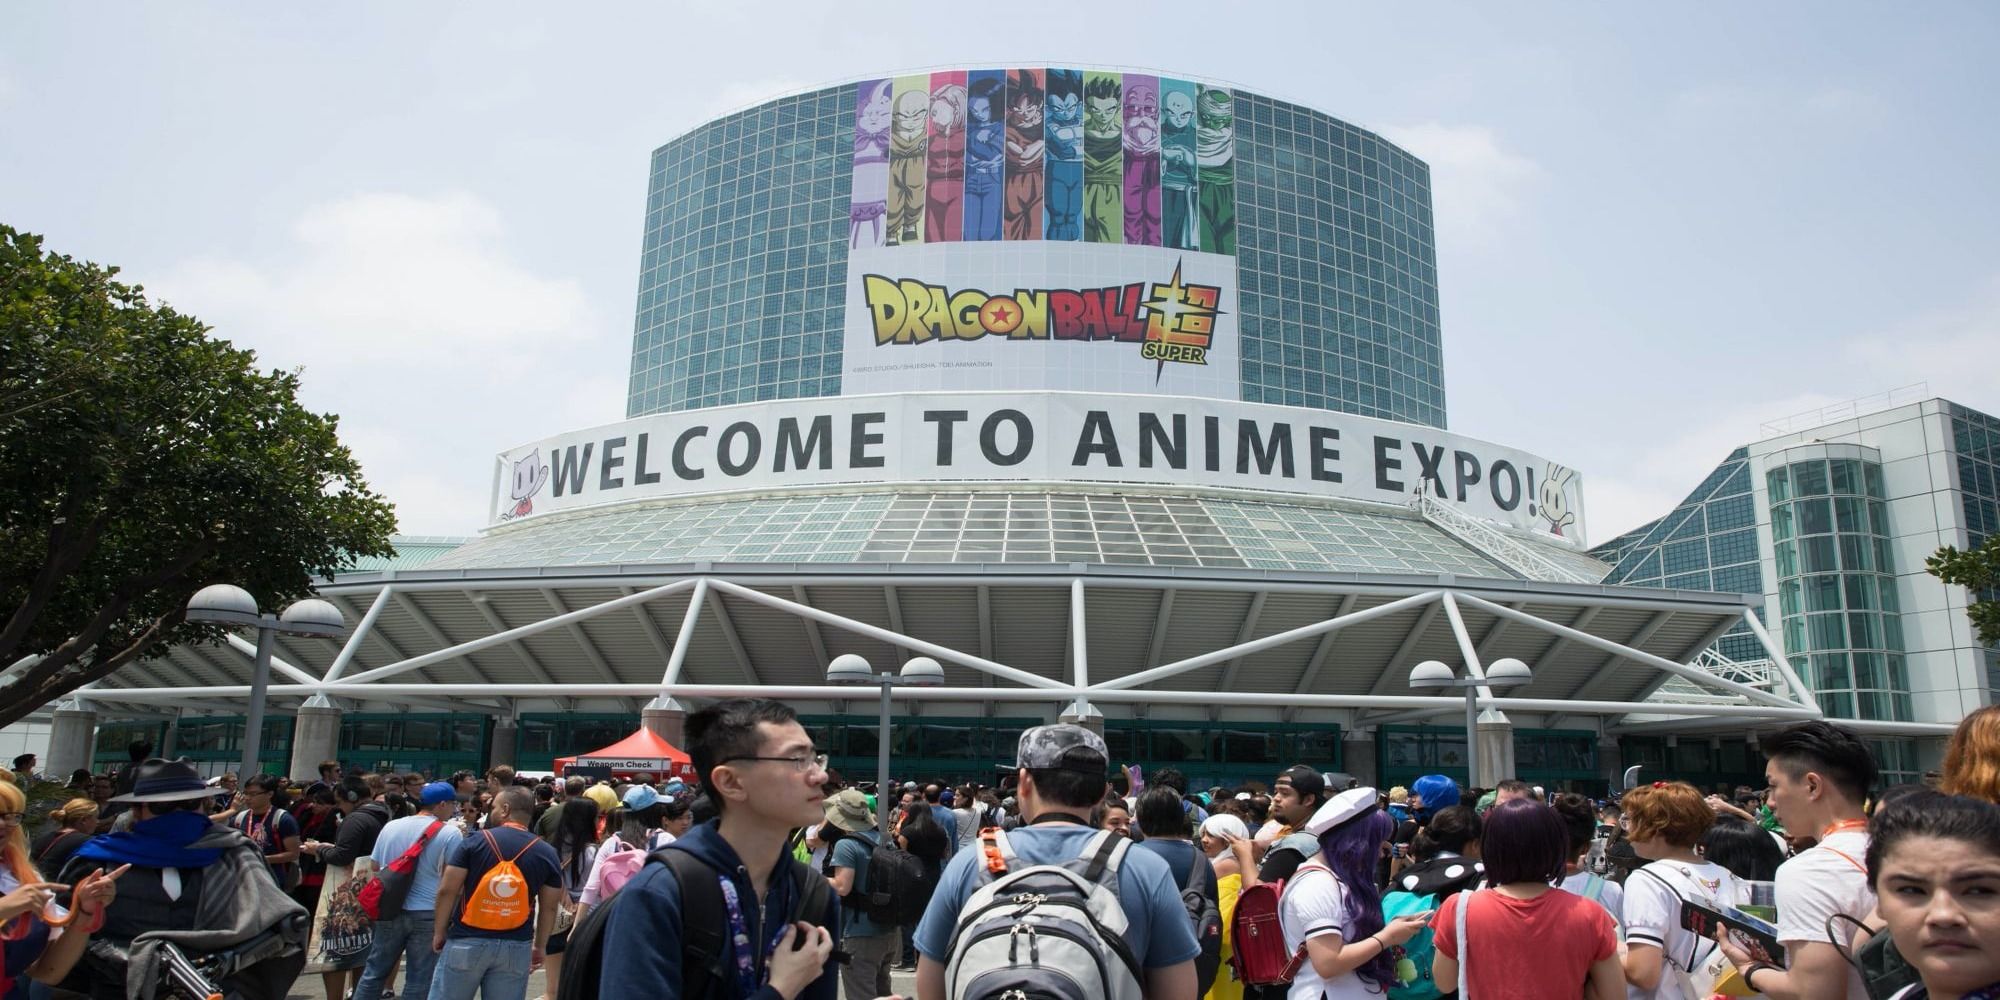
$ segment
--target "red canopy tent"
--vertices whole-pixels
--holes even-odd
[[[572,766],[591,767],[610,767],[614,777],[628,778],[643,772],[662,779],[677,776],[692,782],[694,775],[690,756],[649,730],[642,728],[631,735],[613,744],[585,754],[558,758],[554,761],[556,773],[563,774]]]

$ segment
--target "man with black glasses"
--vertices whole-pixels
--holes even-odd
[[[684,996],[700,987],[696,977],[708,977],[706,996],[730,999],[776,994],[785,1000],[835,1000],[838,988],[837,966],[828,961],[837,944],[839,907],[824,878],[789,856],[790,833],[824,820],[826,762],[789,706],[767,699],[735,699],[689,714],[685,729],[693,767],[720,816],[691,830],[655,856],[616,896],[604,930],[599,996],[617,997]],[[822,898],[825,903],[808,907],[805,900]]]

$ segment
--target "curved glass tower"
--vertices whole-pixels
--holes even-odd
[[[782,97],[701,125],[653,153],[628,396],[628,417],[768,399],[841,395],[851,249],[872,240],[934,241],[987,239],[1141,243],[1233,256],[1236,399],[1318,408],[1438,427],[1446,423],[1428,166],[1381,137],[1315,110],[1249,92],[1165,77],[1080,69],[970,69],[864,81]],[[1022,197],[1023,151],[1036,158],[1033,223],[1009,205],[993,236],[978,232],[982,183],[995,202]],[[999,151],[1003,118],[1010,151],[982,168],[981,115],[992,121],[990,147]],[[866,192],[886,178],[891,195],[878,203]]]

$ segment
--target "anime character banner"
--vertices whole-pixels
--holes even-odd
[[[1044,74],[1042,69],[1017,69],[1011,72],[1006,88],[1006,184],[1004,219],[1006,240],[1040,240],[1043,234],[1044,162],[1046,143],[1044,135]]]
[[[967,72],[959,71],[932,74],[928,111],[927,177],[925,191],[925,243],[951,242],[961,238],[963,231],[964,158],[966,149]]]
[[[892,80],[863,81],[856,86],[849,240],[850,248],[883,246],[885,242],[890,163],[890,132],[893,91]]]
[[[843,394],[931,390],[952,391],[1037,389],[1161,394],[1239,399],[1240,383],[1235,259],[1218,255],[1121,244],[986,241],[912,247],[857,248],[849,254],[842,361]]]
[[[956,70],[862,82],[855,91],[849,246],[854,248],[998,241],[1063,241],[1146,246],[1229,255],[1235,254],[1235,95],[1228,89],[1144,74],[1033,67]]]
[[[1198,182],[1195,118],[1197,86],[1187,81],[1162,79],[1161,84],[1161,126],[1162,246],[1178,249],[1200,249],[1197,206]]]
[[[1085,75],[1084,94],[1084,240],[1095,243],[1123,243],[1123,205],[1122,144],[1123,123],[1121,74],[1092,72]]]
[[[1151,246],[1161,246],[1161,205],[1159,79],[1149,76],[1126,74],[1123,80],[1122,133],[1122,188],[1124,243]]]
[[[998,70],[979,70],[967,73],[965,143],[963,177],[963,238],[968,241],[999,240],[1001,235],[1006,139],[1004,120],[1006,73]]]
[[[890,138],[890,182],[887,206],[888,229],[887,246],[923,243],[923,217],[928,166],[927,155],[928,130],[931,87],[929,76],[908,76],[895,79]]]

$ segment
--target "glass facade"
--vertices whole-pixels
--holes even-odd
[[[1912,713],[1881,468],[1876,462],[1848,458],[1812,459],[1771,469],[1767,474],[1783,643],[1794,668],[1816,692],[1823,710],[1834,717],[1910,721]]]
[[[1969,537],[1968,547],[1977,548],[1987,537],[2000,532],[2000,418],[1953,405],[1950,409],[1954,458],[1958,470],[1964,517]]]
[[[1377,748],[1377,787],[1408,786],[1422,775],[1436,773],[1447,775],[1462,783],[1467,780],[1467,749],[1464,728],[1390,725],[1381,727]],[[1514,735],[1516,766],[1513,776],[1534,784],[1602,793],[1606,784],[1597,770],[1597,736],[1590,731],[1520,729]]]
[[[1615,566],[1603,583],[1692,590],[1762,594],[1764,589],[1756,532],[1756,516],[1748,450],[1739,448],[1713,470],[1675,509],[1657,520],[1594,548],[1591,554]],[[1716,650],[1732,660],[1750,661],[1769,657],[1747,625],[1738,625],[1718,640]]]
[[[839,394],[856,124],[854,89],[844,86],[780,98],[702,125],[657,149],[652,159],[628,395],[627,416],[763,400]],[[1327,409],[1441,427],[1446,423],[1429,173],[1427,165],[1376,135],[1307,108],[1236,90],[1235,173],[1241,399]]]

